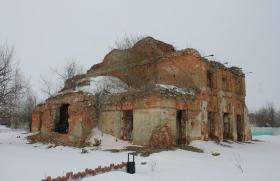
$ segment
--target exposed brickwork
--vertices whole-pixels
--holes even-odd
[[[151,138],[149,142],[149,146],[153,148],[154,147],[170,146],[174,144],[173,142],[172,144],[172,136],[169,128],[168,125],[165,125],[161,126],[157,126],[157,127],[153,129]]]
[[[77,93],[72,93],[61,95],[54,97],[50,98],[44,103],[37,106],[33,112],[32,121],[32,131],[39,131],[44,134],[44,136],[40,135],[37,139],[43,138],[47,136],[53,137],[55,129],[55,126],[59,118],[59,110],[62,104],[66,103],[70,105],[68,109],[69,117],[68,121],[69,123],[68,134],[55,134],[58,139],[52,139],[53,141],[57,140],[58,143],[62,143],[64,142],[69,145],[74,145],[78,146],[82,145],[94,126],[96,126],[95,115],[94,109],[92,103],[92,99],[90,96],[80,92],[75,92]]]
[[[187,49],[176,51],[172,45],[147,37],[135,44],[131,49],[121,50],[112,50],[104,59],[102,63],[93,66],[83,75],[72,78],[66,82],[63,94],[47,99],[45,103],[37,106],[32,114],[32,130],[46,134],[54,131],[59,115],[59,108],[65,103],[69,104],[69,129],[67,134],[63,136],[65,142],[82,143],[93,127],[97,126],[106,133],[111,134],[121,139],[125,139],[126,130],[122,117],[124,111],[133,110],[133,120],[132,143],[150,146],[168,145],[178,143],[184,144],[196,139],[208,140],[213,139],[220,141],[224,139],[231,139],[239,141],[251,140],[248,116],[245,100],[246,93],[245,84],[245,76],[238,67],[228,67],[218,62],[210,61],[202,57],[199,52],[194,49]],[[70,92],[75,86],[89,84],[87,77],[105,75],[118,77],[131,87],[128,92],[107,97],[97,121],[96,110],[94,106],[95,96],[80,92]],[[156,88],[155,84],[168,84],[183,88],[190,88],[195,95],[180,95],[170,94],[170,91],[162,91]],[[183,122],[178,123],[176,112],[180,110],[186,112]],[[184,133],[178,139],[178,132],[180,125]]]
[[[83,171],[75,173],[71,172],[67,172],[65,176],[61,176],[54,178],[53,178],[50,176],[48,176],[44,179],[41,181],[69,181],[69,180],[73,181],[77,181],[82,179],[86,177],[90,177],[95,176],[99,174],[101,174],[112,171],[117,170],[119,170],[127,167],[127,163],[125,162],[123,162],[119,164],[110,164],[110,166],[106,166],[104,167],[98,166],[97,168],[93,169],[88,168]]]

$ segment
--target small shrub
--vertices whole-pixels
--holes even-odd
[[[234,155],[234,157],[233,161],[235,165],[241,172],[242,174],[244,171],[242,166],[240,154],[237,155]]]
[[[84,154],[89,153],[89,151],[85,149],[82,149],[81,153]]]
[[[154,172],[156,167],[156,162],[154,161],[153,160],[150,164],[151,168],[151,171]]]
[[[212,156],[219,156],[221,154],[219,153],[214,152],[213,151]]]

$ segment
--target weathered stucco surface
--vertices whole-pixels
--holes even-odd
[[[80,75],[66,81],[65,86],[61,94],[50,98],[35,108],[32,117],[32,131],[39,132],[41,136],[55,134],[55,138],[60,138],[61,142],[72,145],[83,143],[93,127],[97,126],[102,131],[133,143],[152,147],[165,146],[179,144],[187,144],[192,140],[199,139],[206,140],[213,139],[218,141],[229,139],[240,141],[251,140],[248,115],[245,100],[246,93],[245,86],[245,76],[239,68],[235,67],[229,68],[218,62],[210,61],[200,56],[199,52],[194,49],[188,49],[177,51],[170,45],[148,37],[135,44],[131,49],[123,50],[113,50],[105,57],[102,63],[92,66],[85,75]],[[86,77],[101,76],[116,76],[123,81],[131,88],[124,93],[106,95],[101,107],[96,108],[97,97],[83,92],[70,91],[76,87],[88,83]],[[61,118],[61,106],[68,104],[68,119],[69,127],[66,134],[55,133],[57,123]],[[187,88],[191,90],[190,94],[179,94],[172,92],[175,90],[161,90],[156,85],[171,85],[180,88]]]

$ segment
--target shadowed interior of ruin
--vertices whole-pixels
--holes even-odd
[[[214,140],[215,138],[216,140],[215,135],[215,123],[214,125],[215,113],[213,112],[208,112],[208,130],[209,138]]]
[[[63,104],[60,108],[60,114],[58,122],[56,124],[55,131],[59,133],[66,134],[68,133],[68,129],[69,125],[68,120],[69,116],[68,111],[69,104]]]
[[[243,141],[243,139],[242,136],[243,138],[242,133],[243,129],[242,128],[242,122],[241,115],[237,115],[236,119],[237,129],[237,140],[239,141]]]
[[[228,113],[224,113],[223,117],[224,125],[224,133],[223,135],[224,139],[231,139],[231,135],[230,122],[230,114]]]
[[[178,110],[176,113],[176,144],[178,145],[185,144],[184,133],[185,135],[186,127],[186,122],[185,118],[186,112],[185,110]]]
[[[123,112],[124,128],[125,128],[124,135],[125,140],[132,140],[133,136],[132,137],[133,131],[133,110],[127,110]]]

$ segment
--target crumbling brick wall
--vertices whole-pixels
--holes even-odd
[[[104,75],[115,76],[127,83],[130,88],[126,94],[116,95],[111,95],[110,101],[105,103],[106,105],[97,120],[96,111],[94,107],[94,96],[79,92],[74,92],[67,94],[64,92],[60,95],[50,98],[44,103],[36,107],[32,116],[32,130],[47,133],[53,132],[58,115],[58,110],[61,105],[65,103],[69,104],[69,132],[64,138],[74,142],[83,142],[84,138],[88,135],[92,127],[98,126],[102,131],[115,136],[121,139],[124,138],[122,119],[121,115],[124,110],[132,110],[134,115],[133,129],[133,138],[132,143],[155,146],[157,141],[161,144],[176,144],[176,111],[183,110],[187,112],[186,127],[184,135],[187,143],[192,140],[199,139],[207,140],[212,139],[220,141],[224,139],[225,127],[224,114],[227,114],[227,119],[229,119],[229,135],[230,139],[238,140],[241,136],[243,141],[251,139],[249,124],[246,108],[245,99],[246,94],[245,83],[245,76],[240,68],[234,67],[227,68],[224,64],[203,58],[196,49],[188,49],[177,51],[173,46],[149,37],[147,37],[135,44],[132,48],[124,50],[119,50],[115,49],[106,55],[102,63],[93,66],[88,70],[86,74],[75,77],[66,81],[64,91],[68,91],[79,85],[83,85],[88,84],[89,77]],[[156,84],[166,84],[186,88],[191,88],[196,94],[189,97],[173,95],[167,93],[154,91]],[[237,130],[237,117],[241,119],[242,129]],[[212,124],[214,126],[211,132],[210,128],[209,115],[212,115]]]
[[[39,105],[34,109],[32,117],[32,131],[35,132],[40,131],[40,134],[51,134],[55,132],[55,127],[57,122],[59,118],[59,110],[61,106],[66,103],[69,104],[68,112],[69,116],[68,122],[69,124],[68,130],[66,134],[55,134],[56,136],[60,135],[60,142],[62,142],[61,139],[65,141],[64,142],[73,144],[74,143],[78,145],[83,144],[85,140],[90,133],[92,128],[96,126],[95,111],[94,107],[91,102],[93,98],[81,92],[76,92],[78,93],[73,93],[61,95],[60,96],[48,99],[46,102]]]
[[[165,125],[161,126],[158,126],[153,129],[149,143],[149,146],[153,148],[154,147],[161,147],[172,146],[173,144],[171,132],[169,127],[167,126],[169,125]]]

